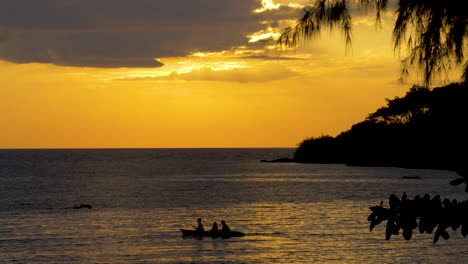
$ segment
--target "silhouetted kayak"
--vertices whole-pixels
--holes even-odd
[[[207,231],[206,231],[202,234],[195,230],[181,229],[180,229],[182,233],[182,236],[187,237],[210,237],[214,238],[218,237],[225,238],[236,237],[240,237],[245,236],[245,234],[239,231],[233,231],[233,230],[226,232],[219,232],[215,233]]]
[[[421,177],[419,176],[403,176],[403,179],[421,179]]]

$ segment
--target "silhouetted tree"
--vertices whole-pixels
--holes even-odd
[[[444,0],[398,0],[394,1],[380,0],[313,0],[313,4],[305,8],[305,13],[294,26],[287,28],[278,40],[279,46],[294,47],[301,41],[307,41],[316,36],[320,35],[322,28],[326,27],[331,28],[340,27],[345,37],[347,47],[351,45],[352,19],[350,11],[353,6],[360,6],[364,12],[372,8],[376,14],[376,22],[380,24],[381,14],[395,1],[397,18],[393,30],[394,49],[398,51],[401,47],[406,45],[409,54],[402,62],[402,78],[408,73],[409,66],[415,64],[423,70],[425,85],[429,85],[435,75],[444,74],[454,66],[462,67],[464,81],[468,83],[468,63],[464,56],[465,42],[468,36],[467,22],[468,18],[467,5],[466,1]]]
[[[376,121],[377,122],[385,122],[388,124],[392,124],[396,123],[403,124],[412,121],[428,112],[430,109],[431,93],[429,89],[421,86],[416,85],[411,88],[403,98],[396,97],[391,100],[386,98],[387,106],[379,108],[377,111],[369,115],[367,119]]]
[[[339,141],[330,136],[325,135],[315,138],[310,138],[305,140],[300,143],[295,153],[295,161],[305,163],[311,162],[318,163],[334,163],[345,162],[343,155],[343,148]],[[312,152],[308,151],[311,149],[315,150]]]
[[[407,92],[406,96],[387,100],[387,104],[368,116],[365,120],[352,126],[350,130],[341,133],[335,137],[326,136],[315,138],[309,138],[300,143],[293,158],[299,162],[330,163],[344,163],[354,165],[394,166],[416,168],[446,169],[455,170],[466,165],[466,156],[458,154],[468,148],[468,129],[465,123],[468,112],[466,105],[468,98],[468,84],[451,84],[441,87],[430,89],[415,85]]]

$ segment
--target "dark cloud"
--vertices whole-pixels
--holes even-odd
[[[267,19],[277,19],[291,12],[280,12],[280,14],[255,14],[251,11],[260,6],[260,0],[196,0],[24,0],[0,0],[0,59],[21,63],[30,62],[44,62],[65,65],[105,67],[153,67],[162,66],[152,58],[175,56],[183,56],[195,50],[202,51],[211,51],[227,49],[247,43],[246,35],[261,30],[264,26],[260,22]]]

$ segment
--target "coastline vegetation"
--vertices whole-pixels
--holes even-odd
[[[468,148],[468,129],[465,124],[468,113],[467,101],[468,97],[468,85],[464,83],[453,83],[448,85],[432,89],[415,85],[401,98],[387,99],[387,105],[368,115],[365,120],[354,125],[348,130],[335,137],[326,135],[306,139],[299,144],[294,154],[293,161],[304,163],[336,163],[361,166],[377,166],[415,168],[456,170],[464,166],[466,155],[462,155]]]

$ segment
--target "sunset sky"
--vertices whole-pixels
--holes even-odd
[[[400,65],[392,46],[391,31],[394,19],[392,12],[384,14],[381,28],[376,28],[374,16],[353,16],[353,45],[347,53],[341,32],[324,31],[322,36],[292,51],[281,52],[274,48],[274,41],[286,26],[292,25],[302,12],[305,1],[273,0],[65,0],[0,0],[0,148],[137,148],[182,147],[294,147],[306,137],[337,134],[348,129],[385,103],[385,99],[404,95],[412,83],[398,84]]]

